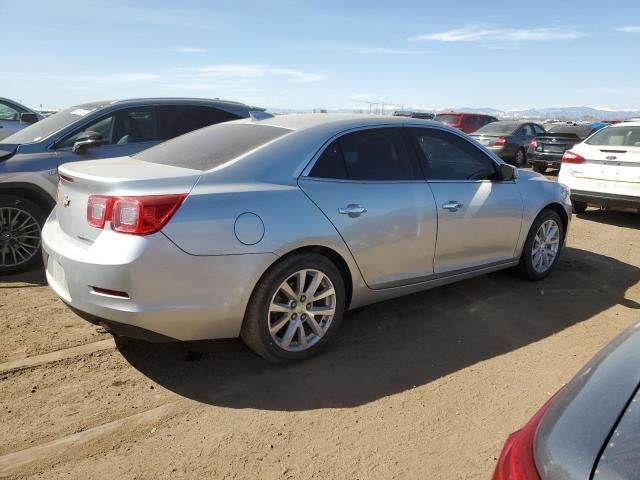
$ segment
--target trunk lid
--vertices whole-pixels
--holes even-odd
[[[569,133],[565,133],[563,134],[548,134],[536,136],[537,145],[534,151],[537,153],[549,153],[562,154],[571,148],[576,144],[582,141],[578,135]]]
[[[68,235],[89,245],[97,238],[102,230],[90,226],[87,221],[87,203],[90,195],[129,196],[177,194],[190,192],[200,176],[201,171],[178,167],[145,162],[129,157],[117,158],[66,164],[59,168],[60,180],[58,189],[57,208],[57,218],[61,229]]]
[[[510,137],[507,135],[499,135],[477,134],[471,134],[472,137],[482,145],[487,146],[494,146],[500,137],[504,137],[508,139]]]
[[[617,182],[640,183],[640,147],[634,146],[615,146],[585,145],[583,148],[571,150],[585,157],[585,163],[574,165],[572,172],[574,177]]]

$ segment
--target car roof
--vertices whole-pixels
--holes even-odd
[[[490,114],[483,113],[469,112],[462,112],[448,111],[444,111],[442,112],[437,112],[436,115],[444,115],[448,114],[455,115],[474,115],[485,116],[495,118],[495,116]]]

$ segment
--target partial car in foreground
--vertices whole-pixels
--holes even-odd
[[[497,121],[497,118],[489,115],[463,112],[443,112],[436,114],[433,118],[436,121],[460,130],[466,133],[471,133],[488,124]]]
[[[564,153],[558,181],[570,187],[574,210],[579,213],[584,212],[589,204],[604,207],[628,207],[640,210],[640,122],[623,122],[600,129],[581,143],[576,145]]]
[[[493,480],[583,480],[587,479],[628,480],[640,478],[640,391],[640,323],[636,323],[617,337],[582,368],[578,374],[540,409],[522,429],[510,435],[505,444],[493,475]]]
[[[513,266],[527,279],[543,279],[557,262],[569,226],[571,207],[566,188],[535,173],[515,169],[461,133],[436,122],[398,117],[323,114],[319,115],[289,115],[261,120],[239,120],[195,131],[131,157],[66,164],[60,168],[59,202],[42,230],[48,282],[61,299],[87,319],[119,334],[151,339],[198,340],[240,336],[256,352],[274,363],[306,359],[326,343],[340,324],[345,310]]]
[[[40,259],[40,230],[48,214],[54,206],[59,166],[68,162],[132,155],[166,140],[203,127],[226,121],[249,117],[251,111],[262,110],[239,103],[215,100],[168,98],[95,102],[76,106],[57,113],[10,136],[0,143],[0,275],[26,269]]]
[[[44,118],[43,115],[13,100],[0,97],[0,140],[1,140],[15,133]]]
[[[606,126],[606,123],[598,122],[585,124],[557,125],[550,128],[548,132],[538,135],[532,139],[528,146],[527,157],[529,163],[536,172],[541,173],[545,173],[549,168],[560,169],[564,153],[575,145],[583,141],[598,130]]]
[[[543,126],[532,122],[508,121],[497,121],[488,124],[471,134],[474,139],[491,150],[506,161],[518,167],[522,167],[526,165],[527,161],[526,151],[532,139],[537,135],[544,134],[545,130]]]

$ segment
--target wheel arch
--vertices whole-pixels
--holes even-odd
[[[566,238],[568,225],[569,223],[569,218],[567,213],[564,207],[560,204],[556,202],[547,204],[544,208],[542,208],[536,217],[537,218],[543,211],[547,210],[551,210],[556,212],[560,217],[562,221],[562,225],[565,238]]]
[[[32,184],[20,182],[7,182],[5,183],[0,183],[0,195],[15,196],[19,196],[31,201],[43,209],[48,215],[54,207],[56,202],[46,191],[39,187]]]

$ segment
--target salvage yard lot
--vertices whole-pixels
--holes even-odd
[[[11,478],[369,478],[488,478],[507,434],[520,426],[595,353],[617,333],[640,318],[640,215],[592,210],[574,219],[566,248],[555,271],[543,282],[530,283],[501,272],[351,311],[329,349],[310,361],[284,368],[267,364],[236,340],[158,345],[123,339],[111,345],[109,337],[69,312],[46,286],[41,269],[0,280],[0,408],[3,416],[0,437],[0,476]],[[22,359],[89,344],[97,346],[94,350],[31,366]]]

